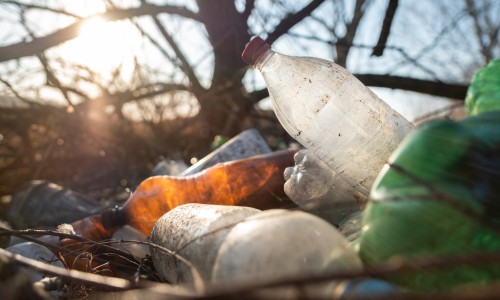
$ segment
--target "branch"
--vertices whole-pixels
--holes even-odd
[[[292,275],[267,281],[258,280],[236,283],[231,285],[221,284],[209,286],[203,294],[195,298],[198,299],[237,299],[241,298],[250,299],[253,292],[257,292],[261,289],[268,289],[295,286],[299,288],[307,287],[307,284],[314,284],[330,282],[334,280],[340,280],[370,278],[382,278],[390,276],[401,276],[425,271],[446,270],[457,266],[490,266],[500,261],[500,255],[496,252],[484,252],[480,253],[451,253],[429,256],[422,256],[410,259],[391,259],[387,262],[378,264],[366,264],[364,269],[360,270],[333,271],[316,274],[310,274]],[[345,299],[381,299],[393,300],[397,299],[446,300],[459,300],[497,299],[500,285],[492,281],[490,285],[471,285],[469,289],[435,292],[429,291],[419,292],[395,289],[389,293],[373,291],[372,294],[359,295],[351,294]],[[344,299],[332,292],[327,298],[322,292],[315,294],[312,288],[309,293],[300,294],[305,299],[313,299],[315,295],[322,299]],[[264,297],[256,297],[256,299],[264,299]]]
[[[365,0],[357,0],[354,8],[353,17],[350,23],[346,23],[346,32],[344,36],[337,41],[336,48],[337,56],[336,63],[341,66],[345,67],[347,62],[347,58],[355,37],[358,28],[365,11]]]
[[[318,7],[325,1],[323,0],[313,0],[307,5],[299,11],[293,14],[289,15],[280,22],[276,27],[273,32],[269,33],[269,34],[266,40],[270,44],[277,40],[280,36],[284,34],[294,26],[300,22],[309,15]]]
[[[59,276],[66,279],[78,281],[79,282],[113,290],[126,290],[132,288],[133,286],[132,282],[121,278],[105,276],[73,270],[69,270],[51,265],[12,253],[6,250],[0,248],[0,257],[4,257],[17,263],[25,267],[53,275]]]
[[[486,19],[484,20],[488,20],[488,13],[481,17],[479,9],[476,9],[474,2],[470,0],[465,1],[467,9],[467,12],[472,19],[474,24],[474,28],[477,39],[481,49],[481,54],[483,55],[485,62],[489,62],[494,56],[491,50],[492,45],[494,45],[497,38],[499,28],[497,28],[490,33],[491,40],[488,46],[487,38],[483,38],[485,34],[484,30],[481,25],[481,20]]]
[[[370,74],[354,74],[362,83],[368,86],[383,87],[417,92],[430,95],[451,98],[464,101],[468,86],[457,84],[450,84],[420,79],[398,76]]]
[[[178,84],[166,84],[160,83],[158,84],[154,84],[147,86],[139,87],[134,90],[103,95],[89,101],[83,102],[78,105],[88,105],[88,103],[93,103],[98,102],[102,105],[112,104],[114,105],[121,106],[126,103],[136,101],[153,97],[175,91],[189,91],[188,87]]]
[[[189,91],[188,87],[180,84],[171,84],[161,83],[135,89],[131,94],[131,97],[127,99],[127,98],[121,100],[122,104],[123,103],[131,101],[136,101],[156,96],[175,91]],[[119,98],[123,96],[121,95],[114,95]]]
[[[390,0],[387,8],[383,23],[378,41],[372,52],[372,56],[376,56],[379,57],[383,55],[384,49],[390,32],[390,28],[398,5],[398,0]]]
[[[457,12],[453,17],[449,23],[443,27],[441,29],[428,45],[420,49],[416,55],[413,55],[413,60],[409,62],[414,63],[415,61],[419,61],[425,56],[433,53],[432,50],[438,46],[442,40],[446,40],[443,37],[448,33],[458,26],[458,25],[468,14],[467,10]],[[481,7],[476,8],[477,12],[489,11],[491,2],[487,2],[486,4]],[[408,62],[402,62],[392,69],[390,72],[393,73],[397,71],[406,66]]]
[[[367,86],[382,87],[417,92],[430,95],[451,98],[461,100],[465,99],[466,92],[468,87],[466,85],[454,84],[450,84],[432,81],[413,78],[389,75],[369,74],[354,74],[361,82]],[[261,90],[257,90],[249,93],[252,98],[257,102],[269,96],[267,89],[263,89]]]
[[[5,4],[9,4],[17,6],[21,8],[28,9],[34,9],[43,10],[55,13],[64,15],[78,19],[81,19],[82,17],[78,15],[68,12],[64,10],[57,9],[39,5],[34,4],[22,3],[21,3],[17,1],[4,0],[3,3]]]
[[[246,0],[245,8],[242,14],[243,18],[247,21],[251,13],[255,6],[255,0]]]
[[[156,47],[158,51],[162,53],[164,57],[170,61],[175,65],[180,68],[180,67],[174,57],[170,56],[166,50],[145,30],[143,28],[139,23],[133,20],[132,21],[132,25],[133,23],[138,30],[139,30],[143,37],[144,37]]]
[[[1,77],[0,78],[0,82],[4,84],[11,92],[13,95],[23,102],[31,106],[39,105],[36,101],[26,98],[19,94],[17,90],[13,87],[11,83]]]
[[[57,77],[52,70],[49,65],[49,63],[44,54],[45,53],[40,53],[42,54],[37,54],[37,57],[41,63],[45,71],[47,79],[47,83],[49,86],[53,86],[60,90],[63,96],[71,109],[75,109],[75,106],[71,100],[68,91],[60,82]]]
[[[28,42],[22,42],[4,47],[0,47],[0,62],[11,60],[33,55],[72,39],[78,36],[80,27],[84,22],[90,18],[79,20],[68,26],[45,36],[33,39]],[[160,6],[149,4],[144,4],[139,7],[128,9],[113,9],[103,13],[94,15],[93,17],[99,17],[109,21],[113,21],[148,15],[157,15],[163,13],[176,14],[181,16],[199,21],[199,18],[197,14],[183,7],[171,6]]]
[[[204,90],[199,81],[193,69],[180,49],[177,44],[173,39],[171,35],[167,32],[163,25],[157,17],[153,16],[153,20],[158,29],[162,35],[169,44],[172,49],[181,63],[181,68],[184,72],[193,86],[194,91],[198,92],[199,91]]]

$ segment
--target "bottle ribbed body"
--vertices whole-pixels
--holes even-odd
[[[367,194],[375,178],[390,155],[413,125],[378,97],[345,69],[332,62],[314,58],[292,57],[276,53],[269,49],[261,57],[255,65],[261,72],[266,82],[276,115],[283,126],[292,137],[309,149],[332,169],[349,182],[354,190]]]

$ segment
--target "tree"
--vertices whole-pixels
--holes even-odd
[[[82,188],[90,184],[81,181],[83,177],[91,177],[94,183],[99,180],[98,170],[114,184],[122,178],[132,184],[147,175],[147,161],[150,165],[158,155],[173,155],[178,152],[185,159],[206,154],[211,140],[217,134],[232,136],[246,127],[257,127],[272,142],[272,137],[290,140],[272,114],[259,110],[256,105],[268,95],[263,85],[251,84],[254,77],[239,57],[251,35],[257,34],[277,44],[292,40],[305,47],[317,45],[333,54],[330,58],[349,69],[352,57],[371,58],[370,53],[384,60],[399,60],[399,65],[409,66],[410,71],[389,73],[368,67],[364,73],[353,72],[367,85],[401,89],[463,100],[467,86],[465,77],[462,82],[447,81],[436,64],[424,62],[423,57],[451,32],[461,31],[456,17],[452,17],[441,33],[426,41],[421,53],[410,53],[411,41],[401,45],[391,39],[392,33],[398,30],[398,15],[405,6],[397,1],[348,0],[344,1],[259,1],[203,0],[183,2],[181,6],[169,1],[91,1],[102,6],[89,15],[74,12],[69,1],[55,1],[41,5],[36,2],[10,0],[0,3],[0,11],[4,11],[2,22],[14,28],[3,39],[6,43],[0,47],[0,77],[4,98],[14,98],[25,107],[0,107],[3,140],[0,178],[12,180],[0,189],[0,194],[10,193],[23,182],[32,178],[43,178],[58,181],[68,186]],[[89,20],[98,17],[111,22],[127,22],[131,33],[140,37],[137,41],[146,49],[144,53],[136,52],[131,55],[128,74],[121,63],[101,74],[88,65],[73,62],[61,54],[66,42],[76,38]],[[494,1],[482,1],[481,6],[472,1],[466,0],[459,9],[459,19],[473,20],[484,60],[469,62],[472,70],[499,53],[498,38],[499,24],[490,16],[482,22],[482,16],[498,8]],[[375,24],[378,40],[365,44],[363,37],[368,23]],[[145,115],[141,123],[133,121],[124,113],[131,105]],[[179,114],[164,118],[169,112],[182,110],[187,104],[192,109],[190,114]],[[62,168],[53,167],[65,160]],[[82,158],[92,163],[82,165]],[[148,61],[149,57],[155,57],[155,62]],[[42,19],[47,23],[34,23]]]

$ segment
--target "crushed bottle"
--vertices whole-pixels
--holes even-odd
[[[219,147],[199,161],[181,173],[181,176],[185,176],[194,174],[212,166],[218,163],[226,162],[241,159],[247,158],[258,155],[271,153],[272,151],[264,139],[256,129],[249,129],[243,131],[228,141],[224,143]]]
[[[294,157],[295,165],[285,169],[284,173],[285,181],[284,190],[288,197],[300,207],[309,212],[319,216],[333,224],[337,225],[347,216],[352,213],[363,209],[367,199],[367,195],[362,194],[352,189],[350,185],[333,171],[323,162],[316,157],[310,150],[299,150]]]
[[[64,268],[63,263],[55,256],[53,252],[46,247],[42,245],[32,242],[23,242],[6,248],[6,250],[12,253],[21,255],[22,256],[47,263],[51,265],[59,267]],[[43,273],[41,273],[31,269],[25,268],[20,269],[28,275],[32,282],[36,282],[41,280],[47,276]]]
[[[180,174],[185,171],[188,167],[188,165],[183,161],[179,159],[169,159],[162,157],[161,158],[161,159],[155,166],[151,171],[151,176],[164,176],[162,175],[176,176]]]
[[[339,230],[346,238],[352,246],[357,248],[357,243],[361,234],[362,225],[363,211],[358,211],[351,214],[341,221],[338,226]]]
[[[103,211],[107,208],[104,204],[92,198],[50,182],[36,180],[31,182],[24,188],[13,195],[9,209],[8,222],[16,228],[22,228],[44,226],[56,226],[62,223],[70,223],[91,215],[97,214]]]

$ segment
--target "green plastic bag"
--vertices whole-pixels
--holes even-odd
[[[476,74],[468,95],[467,110],[472,116],[460,121],[437,120],[426,123],[409,134],[393,154],[373,185],[369,202],[364,213],[363,228],[358,246],[359,253],[364,262],[370,264],[385,263],[397,257],[410,261],[430,257],[500,251],[500,105],[498,77],[500,64],[497,60]],[[500,263],[484,265],[457,265],[437,270],[426,269],[391,277],[387,279],[411,289],[422,290],[440,290],[453,288],[463,284],[488,282],[500,279]],[[495,80],[497,89],[493,88]]]
[[[465,101],[467,114],[470,115],[476,115],[484,112],[500,110],[500,59],[493,60],[485,67],[479,70],[474,76],[469,87]]]

